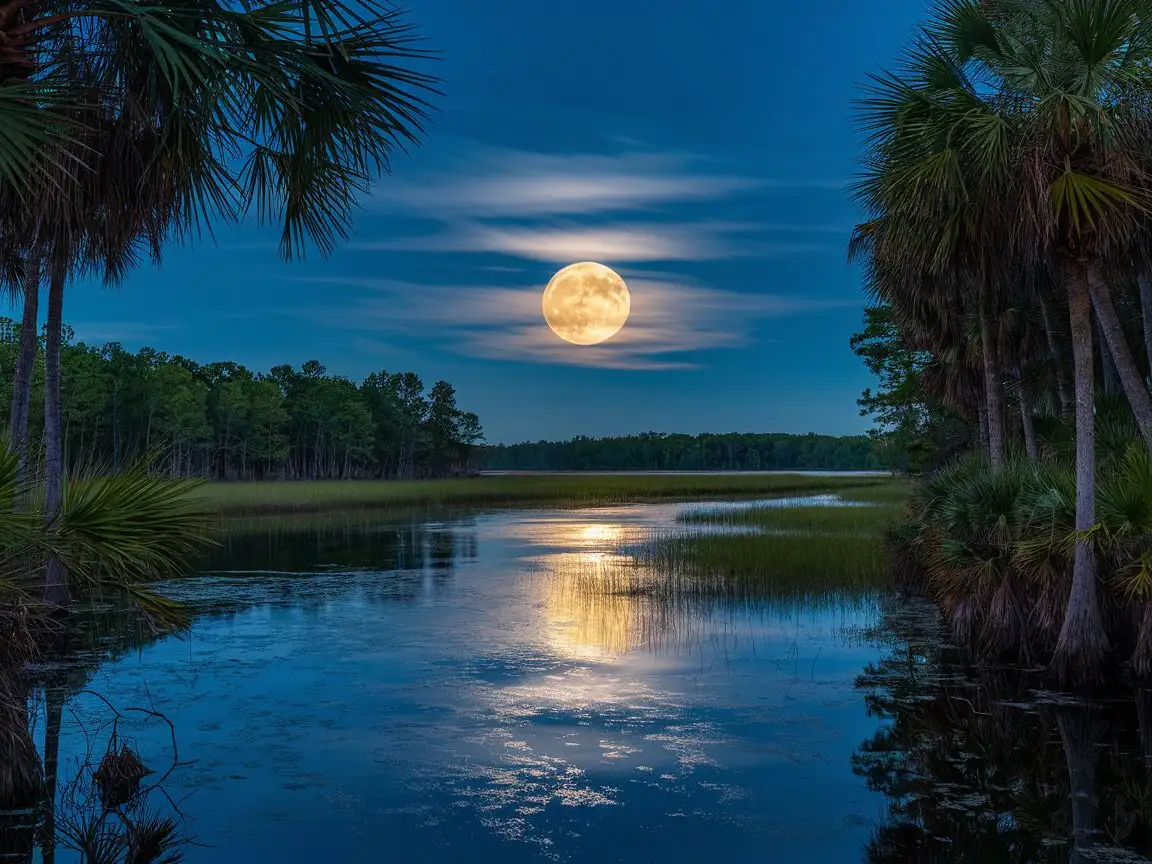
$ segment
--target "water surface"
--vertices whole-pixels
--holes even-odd
[[[721,598],[635,590],[661,574],[637,571],[627,551],[674,527],[682,509],[714,504],[473,513],[426,517],[277,522],[230,536],[200,576],[163,586],[199,613],[186,637],[149,640],[120,633],[87,663],[68,667],[44,714],[61,717],[61,778],[109,733],[111,704],[123,712],[116,728],[160,775],[179,762],[162,784],[161,810],[178,813],[198,844],[184,850],[189,862],[360,860],[545,862],[723,861],[1043,864],[1141,862],[1152,849],[1152,693],[1126,691],[1087,701],[1045,691],[1035,675],[999,668],[973,669],[951,644],[934,606],[896,591],[815,593],[802,599],[738,595]],[[55,861],[77,860],[61,846]],[[159,716],[123,711],[144,706]]]
[[[169,584],[167,592],[204,610],[185,639],[166,638],[103,665],[91,686],[116,705],[155,705],[177,729],[182,766],[166,783],[202,846],[189,849],[188,862],[362,860],[383,850],[400,860],[601,861],[691,861],[705,855],[786,862],[856,860],[884,804],[849,767],[854,748],[879,730],[852,683],[880,649],[860,634],[877,618],[877,598],[863,595],[823,606],[760,599],[661,603],[615,590],[628,545],[674,525],[680,504],[563,511],[529,511],[233,536],[202,577]],[[94,723],[106,706],[80,693],[66,710],[61,753],[82,750],[81,721]],[[155,723],[126,720],[149,766],[171,762],[168,732]]]

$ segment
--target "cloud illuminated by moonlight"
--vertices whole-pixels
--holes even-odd
[[[840,253],[848,231],[843,226],[768,224],[716,217],[736,198],[791,189],[842,191],[842,180],[752,178],[724,171],[715,161],[682,152],[660,153],[627,148],[608,154],[527,152],[468,143],[432,160],[433,170],[418,168],[384,180],[368,206],[378,214],[429,221],[439,226],[406,236],[361,237],[348,244],[349,250],[424,253],[489,253],[510,259],[471,266],[480,279],[511,284],[423,284],[371,278],[303,277],[306,281],[361,290],[345,307],[283,311],[348,332],[361,350],[394,345],[412,337],[466,357],[536,363],[639,370],[685,369],[701,366],[701,352],[748,346],[765,320],[855,303],[714,288],[669,271],[679,263]],[[621,271],[632,293],[631,317],[625,327],[605,344],[578,347],[561,342],[544,324],[540,304],[545,280],[524,285],[528,273],[540,270],[526,262],[544,262],[556,267],[583,260],[599,261]]]
[[[439,170],[415,176],[390,177],[372,194],[377,208],[394,207],[443,219],[506,218],[603,213],[613,211],[641,209],[658,204],[717,199],[737,192],[778,185],[777,181],[701,170],[708,162],[691,154],[628,151],[612,154],[548,154],[471,144],[454,158],[445,160]]]
[[[730,291],[636,274],[624,274],[633,297],[629,322],[611,340],[596,346],[576,346],[562,342],[544,323],[540,309],[541,287],[429,285],[377,279],[304,277],[305,281],[371,289],[348,307],[297,310],[299,314],[324,325],[376,334],[387,341],[389,334],[427,333],[443,349],[469,357],[537,363],[640,370],[699,368],[699,358],[683,356],[704,350],[739,348],[748,345],[758,324],[764,320],[843,306],[848,303]]]
[[[436,220],[443,226],[436,232],[379,240],[358,240],[349,244],[349,249],[425,252],[485,252],[559,264],[588,258],[618,264],[663,261],[699,261],[749,257],[770,258],[827,251],[825,245],[795,235],[847,234],[843,226],[807,225],[769,225],[708,219],[653,222],[653,213],[663,206],[708,205],[742,195],[770,193],[782,189],[843,189],[842,180],[755,178],[718,171],[713,161],[691,154],[627,150],[613,154],[546,154],[472,145],[440,163],[437,171],[388,178],[373,194],[371,206],[379,212],[392,212]]]

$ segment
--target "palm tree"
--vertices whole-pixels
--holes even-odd
[[[1146,100],[1125,98],[1145,86],[1152,7],[1146,0],[1088,0],[1042,5],[1020,0],[989,11],[978,3],[957,3],[941,22],[940,38],[950,46],[958,62],[974,65],[987,80],[997,82],[1007,110],[1019,119],[1020,136],[1004,148],[1015,182],[1013,200],[1026,217],[1017,237],[1036,264],[1057,270],[1068,301],[1072,338],[1076,404],[1077,539],[1071,592],[1053,662],[1059,678],[1070,684],[1095,680],[1108,645],[1100,622],[1095,571],[1096,555],[1089,534],[1095,525],[1094,391],[1092,309],[1094,301],[1115,360],[1131,369],[1130,354],[1116,323],[1105,276],[1125,263],[1124,252],[1141,239],[1142,219],[1152,181],[1144,151],[1148,130]],[[1146,391],[1120,369],[1125,388],[1146,437],[1151,430]]]
[[[1094,381],[1092,306],[1107,309],[1106,274],[1122,264],[1121,253],[1140,239],[1141,218],[1152,182],[1142,151],[1148,120],[1142,106],[1123,99],[1142,79],[1148,56],[1152,6],[1147,0],[1070,0],[1059,2],[949,0],[938,7],[919,42],[907,53],[901,74],[876,76],[864,105],[865,125],[872,135],[869,171],[859,189],[870,210],[889,221],[894,253],[921,270],[983,278],[984,287],[1040,269],[1052,272],[1066,297],[1072,336],[1076,412],[1077,534],[1072,585],[1052,668],[1061,682],[1072,684],[1094,680],[1108,648],[1097,599],[1095,554],[1090,534],[1095,524]]]
[[[1002,229],[1009,217],[1002,196],[1005,180],[998,166],[984,166],[966,144],[951,137],[957,114],[981,111],[975,89],[962,70],[930,40],[924,37],[905,55],[903,75],[885,74],[874,76],[860,105],[862,122],[870,143],[864,173],[854,192],[870,218],[855,230],[849,256],[871,258],[874,277],[882,283],[881,293],[902,297],[893,307],[907,307],[915,317],[943,322],[972,314],[979,326],[990,459],[996,468],[1003,464],[1004,444],[1002,374],[994,322],[1001,304],[996,285],[1017,276],[1003,257]],[[982,120],[992,119],[989,111],[982,110]]]
[[[55,97],[50,109],[71,123],[66,134],[47,141],[27,178],[1,181],[0,198],[12,212],[26,211],[33,196],[44,215],[35,228],[4,240],[47,261],[49,286],[45,376],[46,519],[56,519],[63,483],[59,380],[60,327],[64,287],[71,274],[94,270],[113,282],[129,270],[143,251],[158,259],[166,242],[189,239],[214,218],[236,219],[255,209],[259,220],[279,223],[283,258],[300,257],[308,245],[327,255],[350,230],[353,208],[397,148],[417,141],[427,106],[419,92],[432,90],[434,78],[405,66],[429,56],[414,43],[415,32],[390,6],[334,0],[308,4],[234,8],[212,0],[162,7],[112,0],[82,2],[37,3],[35,16],[9,34],[27,41],[48,75],[66,83],[62,92],[81,94],[70,100]],[[68,605],[67,578],[58,565],[49,564],[44,596],[59,605]],[[30,67],[26,78],[37,81],[38,68]],[[0,89],[14,85],[11,77],[0,80]]]
[[[21,460],[21,472],[25,472],[28,447],[28,431],[34,362],[37,349],[38,333],[39,292],[41,279],[39,262],[27,262],[21,277],[24,283],[18,292],[22,297],[23,306],[17,362],[14,376],[9,428],[10,440]]]
[[[1145,271],[1138,276],[1138,285],[1142,318],[1142,325],[1146,360],[1149,370],[1149,382],[1152,383],[1152,278]]]

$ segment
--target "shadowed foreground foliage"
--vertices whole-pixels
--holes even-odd
[[[24,807],[40,799],[41,780],[38,757],[29,735],[25,665],[49,653],[56,653],[78,622],[73,618],[60,618],[57,610],[42,603],[43,575],[49,556],[55,556],[69,571],[73,598],[82,609],[97,606],[129,609],[153,629],[180,627],[187,622],[186,610],[150,588],[150,583],[181,574],[211,544],[218,517],[195,493],[196,483],[153,478],[140,464],[119,475],[73,478],[66,487],[63,506],[57,518],[46,524],[40,505],[43,496],[36,478],[20,480],[19,459],[9,449],[0,450],[0,809]]]
[[[1072,468],[1062,461],[1011,460],[997,472],[981,456],[971,456],[924,480],[914,491],[906,519],[889,536],[903,574],[925,584],[930,595],[939,600],[956,638],[980,659],[1016,661],[1031,664],[1048,662],[1059,637],[1075,560],[1075,480]],[[1152,460],[1140,442],[1132,442],[1117,453],[1101,452],[1102,471],[1096,490],[1097,523],[1086,539],[1096,560],[1105,631],[1117,659],[1130,659],[1132,671],[1143,679],[1152,675],[1152,471]]]
[[[1137,445],[1152,453],[1152,264],[1148,216],[1152,199],[1152,3],[1147,0],[946,0],[931,6],[924,23],[892,67],[869,76],[857,114],[867,143],[855,192],[866,219],[854,231],[849,253],[863,265],[873,303],[854,346],[881,380],[877,394],[866,393],[860,405],[882,423],[884,437],[927,466],[948,460],[922,458],[924,448],[952,453],[969,445],[985,452],[990,469],[977,496],[940,505],[940,542],[924,560],[938,592],[946,580],[945,601],[961,635],[983,652],[1007,651],[1046,659],[1056,680],[1067,686],[1091,686],[1107,676],[1110,647],[1127,639],[1116,619],[1147,614],[1126,546],[1138,544],[1136,526],[1121,527],[1106,509],[1121,480],[1096,455],[1112,431],[1099,418],[1100,395],[1122,406]],[[1053,425],[1072,430],[1071,474],[1061,481],[1044,465],[1043,438]],[[1038,484],[1007,464],[1017,449],[1047,477]]]

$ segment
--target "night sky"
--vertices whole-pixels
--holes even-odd
[[[333,372],[358,379],[373,370],[416,370],[428,384],[441,377],[456,385],[460,407],[478,412],[491,442],[659,431],[861,432],[866,426],[854,402],[869,378],[846,342],[860,324],[863,301],[858,274],[845,263],[845,247],[855,215],[844,186],[854,173],[858,142],[850,103],[866,73],[890,62],[924,10],[923,0],[722,0],[581,0],[578,4],[532,0],[416,0],[411,15],[444,59],[433,65],[444,81],[425,144],[410,156],[400,155],[360,214],[353,241],[328,259],[284,264],[276,256],[275,235],[254,228],[220,229],[191,249],[171,249],[160,269],[144,268],[113,293],[81,282],[66,295],[65,318],[86,342],[120,341],[133,351],[143,345],[205,361],[230,358],[257,370],[317,358]],[[566,345],[551,333],[540,318],[540,294],[553,271],[570,262],[591,259],[618,269],[632,290],[632,318],[610,342],[591,348]]]

